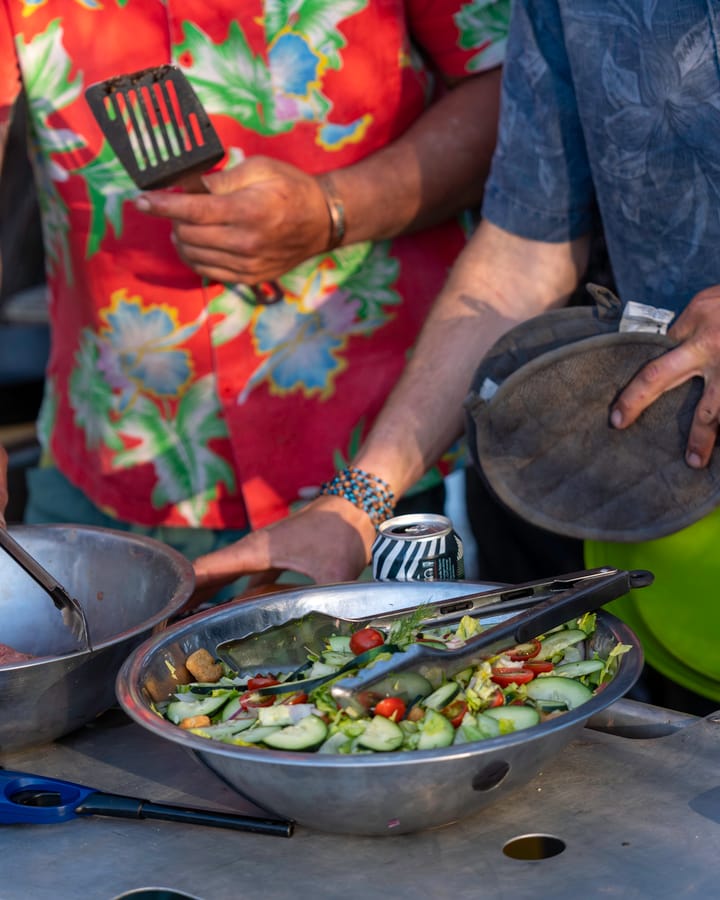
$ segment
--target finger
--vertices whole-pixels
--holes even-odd
[[[223,225],[228,219],[228,207],[227,198],[220,196],[172,191],[155,191],[141,194],[135,201],[135,206],[139,211],[157,217],[203,225]]]
[[[228,252],[215,250],[211,248],[195,246],[176,241],[175,243],[178,254],[185,263],[197,271],[202,268],[205,274],[212,269],[216,274],[220,272],[230,273],[230,277],[222,279],[234,281],[247,277],[254,277],[257,266],[253,266],[252,261]]]
[[[269,540],[267,531],[261,530],[251,533],[241,540],[221,549],[197,558],[193,563],[196,577],[196,587],[202,589],[209,587],[219,587],[230,583],[240,576],[258,573],[272,569],[269,552]]]
[[[625,428],[635,422],[643,411],[647,408],[664,393],[683,383],[693,376],[699,373],[695,357],[690,342],[686,342],[647,363],[634,377],[619,395],[612,407],[610,417],[611,424],[617,428]]]
[[[705,390],[695,410],[688,439],[686,454],[686,462],[693,468],[703,468],[708,464],[717,440],[720,423],[720,393],[709,384]]]

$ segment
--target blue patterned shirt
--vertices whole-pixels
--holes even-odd
[[[491,222],[519,236],[549,242],[567,241],[592,230],[596,208],[600,213],[620,298],[681,310],[699,290],[720,282],[720,4],[702,0],[516,0],[507,51],[499,141],[482,213]]]

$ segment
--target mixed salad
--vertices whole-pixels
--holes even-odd
[[[249,677],[236,673],[202,649],[187,659],[187,667],[196,681],[179,686],[170,700],[156,704],[156,711],[171,722],[199,736],[234,745],[341,754],[433,749],[491,738],[526,728],[580,706],[613,677],[620,656],[632,648],[618,642],[604,658],[586,649],[596,627],[596,613],[587,614],[545,634],[447,678],[434,679],[408,671],[390,676],[375,684],[363,699],[369,713],[363,717],[338,707],[330,691],[333,683],[420,640],[449,648],[460,646],[483,628],[477,620],[466,615],[452,630],[422,628],[423,608],[396,622],[386,631],[366,626],[350,635],[332,635],[318,651],[309,651],[306,665],[292,673],[259,673]],[[293,685],[292,691],[263,695],[262,689],[282,684]],[[316,686],[304,691],[303,682]]]

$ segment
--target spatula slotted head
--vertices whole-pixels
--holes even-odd
[[[207,171],[223,157],[224,150],[207,114],[186,77],[178,67],[165,65],[118,76],[89,86],[85,92],[87,102],[107,140],[134,182],[142,191],[171,185],[187,175]]]

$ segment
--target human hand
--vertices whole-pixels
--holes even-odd
[[[691,468],[702,468],[707,465],[716,442],[720,423],[720,284],[698,292],[669,331],[670,336],[681,342],[678,346],[645,365],[618,397],[609,418],[614,427],[625,428],[635,422],[641,413],[661,395],[687,381],[694,376],[701,376],[705,382],[703,394],[695,410],[684,458]]]
[[[324,251],[328,244],[330,221],[323,191],[314,177],[289,164],[263,156],[254,156],[236,166],[203,177],[202,181],[209,193],[188,193],[164,191],[146,192],[135,203],[140,210],[172,221],[174,238],[180,258],[199,275],[216,282],[254,284],[277,278],[305,260]]]
[[[210,597],[222,587],[243,575],[251,575],[247,595],[258,594],[260,587],[273,584],[284,570],[299,573],[312,578],[315,583],[324,584],[354,580],[369,562],[371,546],[375,536],[375,529],[368,515],[341,497],[322,495],[298,512],[263,529],[253,532],[226,548],[198,558],[195,562],[196,590],[185,610],[191,609]]]

